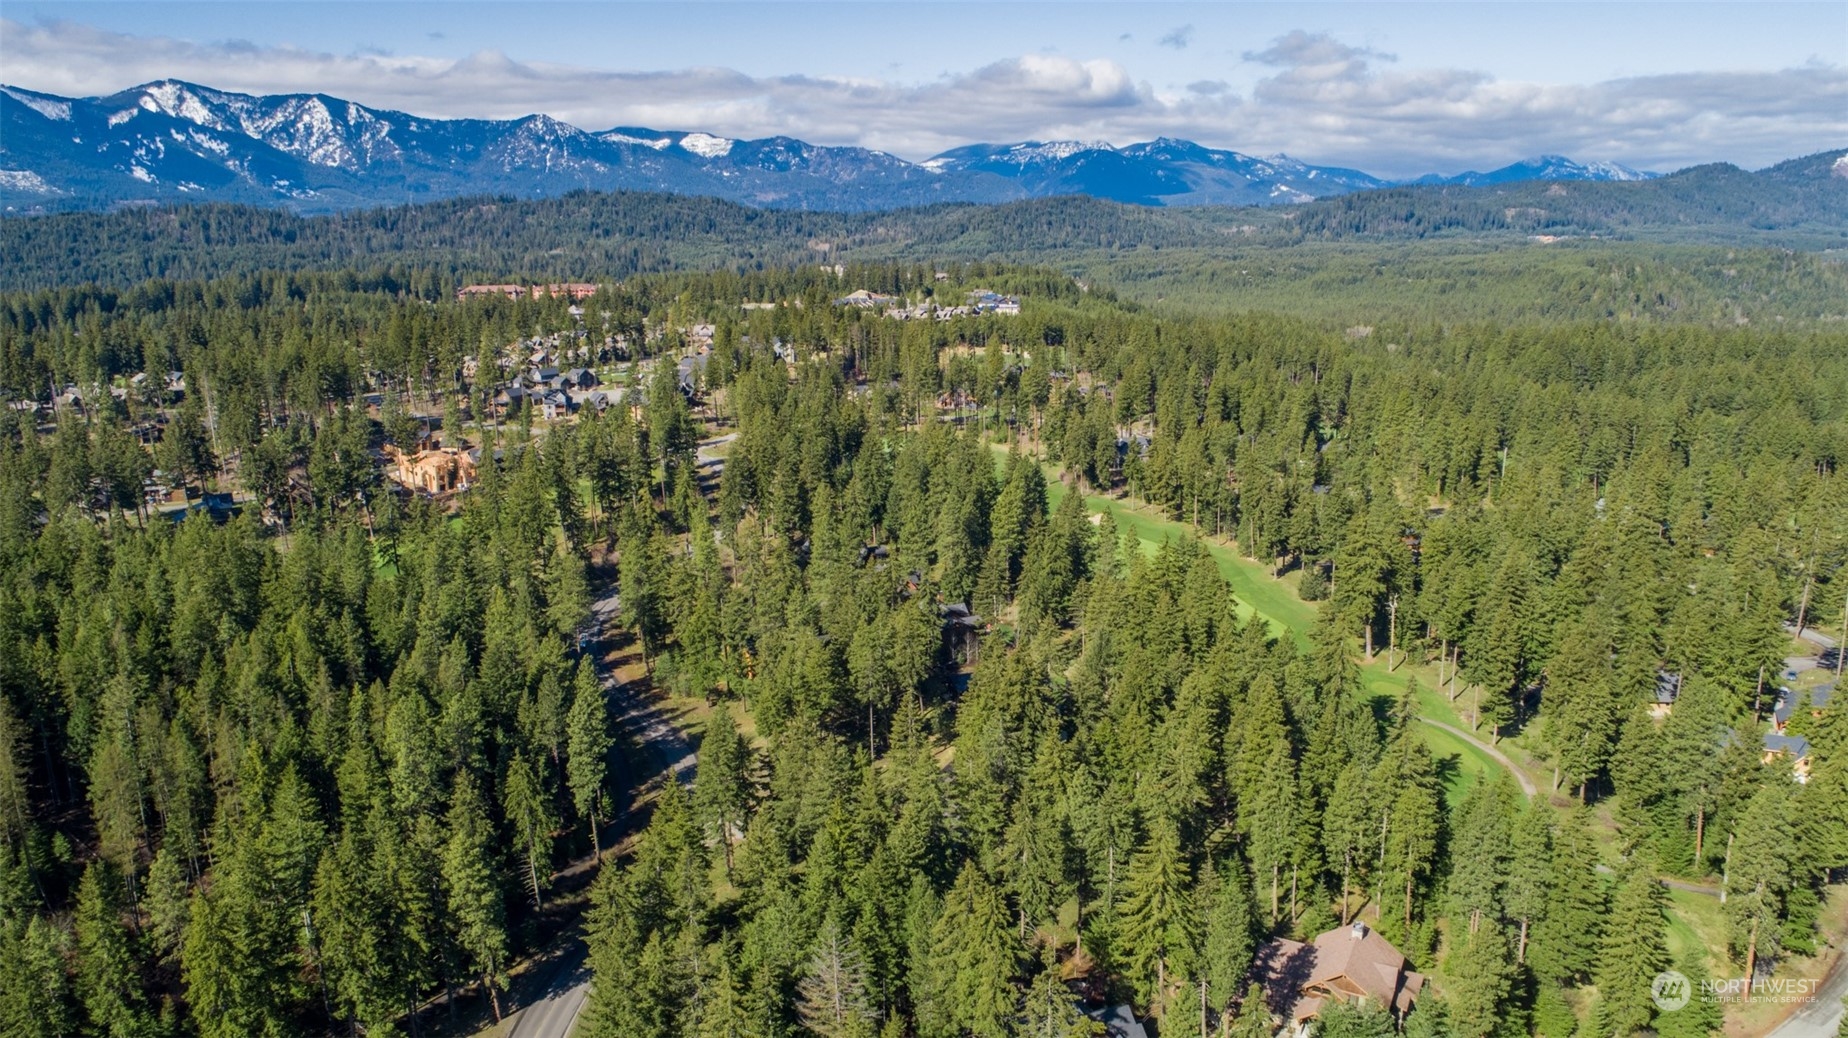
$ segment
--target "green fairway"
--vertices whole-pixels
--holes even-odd
[[[1241,617],[1255,611],[1266,618],[1280,634],[1287,633],[1299,646],[1308,647],[1307,632],[1316,616],[1316,607],[1299,599],[1285,583],[1271,576],[1266,565],[1243,557],[1232,546],[1207,539],[1206,546],[1232,588],[1239,603]],[[1198,535],[1188,524],[1151,514],[1146,506],[1138,507],[1133,500],[1085,495],[1086,511],[1110,515],[1120,531],[1134,533],[1144,551],[1152,554],[1164,542]],[[1049,471],[1048,499],[1050,508],[1056,509],[1070,489]]]
[[[1280,635],[1288,635],[1301,649],[1309,646],[1308,633],[1318,613],[1316,606],[1299,598],[1289,584],[1271,575],[1268,566],[1240,555],[1233,545],[1205,539],[1205,545],[1234,592],[1240,616],[1262,615]],[[1152,554],[1167,541],[1199,536],[1190,524],[1156,515],[1148,506],[1129,498],[1085,495],[1086,511],[1109,515],[1121,532],[1134,534],[1142,551]],[[1427,744],[1438,760],[1454,759],[1454,767],[1446,773],[1446,798],[1454,804],[1486,773],[1502,765],[1475,745],[1445,730],[1424,726]],[[1389,671],[1384,652],[1361,666],[1362,682],[1369,696],[1397,700],[1414,668]],[[1462,728],[1472,727],[1466,722],[1467,696],[1452,704],[1427,676],[1418,695],[1420,715]],[[1048,463],[1048,504],[1055,510],[1071,489],[1059,479],[1057,470]],[[1005,460],[1005,447],[993,444],[999,464]]]

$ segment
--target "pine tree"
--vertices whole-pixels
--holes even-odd
[[[1238,817],[1247,837],[1250,856],[1261,886],[1268,884],[1271,922],[1278,918],[1281,889],[1285,874],[1294,859],[1299,831],[1301,807],[1294,763],[1287,742],[1278,741],[1269,748],[1269,778],[1257,786]]]
[[[1685,679],[1672,713],[1662,725],[1661,743],[1668,790],[1678,814],[1692,824],[1695,846],[1690,856],[1696,873],[1702,871],[1707,850],[1706,825],[1718,804],[1724,780],[1723,757],[1718,751],[1727,739],[1735,711],[1727,693],[1716,684],[1701,676]],[[1685,830],[1673,834],[1679,843]]]
[[[1223,1022],[1248,975],[1255,953],[1257,922],[1245,865],[1235,858],[1227,858],[1216,867],[1210,862],[1202,871],[1196,896],[1201,922],[1199,971],[1207,983],[1207,997],[1209,1004],[1220,1008]]]
[[[1002,869],[1020,912],[1022,929],[1049,918],[1068,893],[1071,885],[1068,878],[1069,840],[1063,815],[1051,801],[1050,791],[1030,789],[1016,799],[1013,814],[999,851],[1002,862]]]
[[[875,1018],[868,1004],[864,964],[848,940],[842,935],[838,921],[831,916],[823,924],[803,976],[797,986],[797,1012],[805,1029],[821,1038],[871,1038],[876,1028]]]
[[[1699,948],[1689,948],[1678,961],[1675,968],[1688,978],[1690,1001],[1680,1009],[1659,1014],[1654,1025],[1659,1038],[1707,1038],[1720,1033],[1723,1025],[1723,1007],[1713,992],[1703,982],[1710,978],[1706,956]]]
[[[1595,975],[1599,993],[1598,1014],[1600,1034],[1614,1038],[1627,1038],[1650,1026],[1654,1013],[1651,988],[1655,976],[1667,968],[1670,961],[1666,951],[1666,921],[1663,913],[1661,888],[1647,860],[1632,861],[1614,896]]]
[[[591,596],[582,561],[561,536],[546,566],[546,618],[552,630],[565,638],[577,636],[590,616]]]
[[[1023,1038],[1103,1038],[1103,1025],[1084,1016],[1070,990],[1062,980],[1054,946],[1049,942],[1042,949],[1040,970],[1033,980],[1029,990],[1021,1022],[1017,1032]]]
[[[177,952],[186,930],[190,905],[190,889],[177,856],[164,844],[151,865],[144,887],[143,905],[148,910],[150,921],[148,935],[157,958],[164,958]]]
[[[1342,770],[1335,782],[1322,817],[1322,829],[1324,849],[1332,866],[1339,870],[1341,877],[1340,924],[1347,925],[1350,915],[1350,890],[1355,884],[1364,888],[1367,869],[1374,857],[1369,853],[1378,839],[1378,826],[1370,799],[1365,766],[1352,760]]]
[[[1157,818],[1144,845],[1131,857],[1117,908],[1121,923],[1116,948],[1126,975],[1135,986],[1142,1001],[1149,1004],[1166,999],[1171,979],[1185,979],[1191,966],[1195,944],[1193,903],[1190,896],[1191,878],[1172,822]]]
[[[1229,1038],[1273,1038],[1275,1031],[1272,1013],[1265,1002],[1262,988],[1255,982],[1250,984],[1243,998],[1230,1030],[1226,1032]]]
[[[1559,768],[1569,785],[1577,787],[1582,801],[1590,786],[1603,773],[1616,747],[1624,709],[1613,688],[1610,660],[1612,649],[1607,634],[1608,618],[1594,610],[1568,629],[1547,668],[1545,723],[1547,738],[1559,756]]]
[[[542,890],[549,882],[553,831],[557,824],[552,812],[552,799],[542,772],[544,757],[538,767],[517,751],[509,768],[503,791],[505,814],[525,861],[528,883],[536,911],[543,909]]]
[[[1590,979],[1597,964],[1608,908],[1604,879],[1597,870],[1598,853],[1584,808],[1565,811],[1555,832],[1554,851],[1548,886],[1550,893],[1546,912],[1533,936],[1528,959],[1538,977],[1573,982]]]
[[[1472,677],[1481,687],[1481,697],[1474,723],[1490,725],[1492,739],[1500,735],[1500,729],[1515,718],[1516,710],[1524,694],[1532,657],[1531,646],[1534,639],[1532,589],[1534,579],[1532,559],[1517,550],[1506,555],[1485,598],[1493,605],[1485,623],[1477,629],[1478,639],[1465,658]]]
[[[746,814],[750,800],[749,746],[734,724],[728,703],[721,703],[714,709],[701,744],[692,802],[701,824],[721,846],[727,875],[731,875],[735,834],[741,833],[747,820]]]
[[[717,954],[717,964],[704,996],[697,1005],[690,1038],[760,1038],[761,1033],[754,1025],[746,1006],[746,994],[741,990],[729,956]]]
[[[0,697],[0,846],[11,847],[22,843],[27,833],[32,806],[27,787],[27,773],[30,751],[27,745],[27,729],[16,717],[7,697]]]
[[[0,1024],[5,1034],[29,1038],[58,1038],[79,1032],[79,1021],[71,1002],[65,959],[69,952],[69,935],[38,914],[0,918],[0,993]]]
[[[1384,830],[1379,881],[1393,881],[1403,898],[1402,925],[1408,931],[1412,925],[1414,898],[1420,884],[1429,879],[1441,830],[1441,792],[1437,784],[1435,763],[1421,738],[1407,726],[1394,740],[1380,766],[1384,773],[1373,785],[1381,794]]]
[[[499,992],[504,983],[508,956],[502,898],[491,869],[493,835],[486,813],[486,807],[467,773],[459,774],[448,817],[449,837],[443,852],[442,870],[453,937],[474,976],[481,982],[497,1021],[501,1014]]]
[[[1457,810],[1458,819],[1451,841],[1451,871],[1448,881],[1449,893],[1458,918],[1466,923],[1469,933],[1475,933],[1485,920],[1495,922],[1503,918],[1503,894],[1509,868],[1511,845],[1510,819],[1516,795],[1504,771],[1498,780],[1476,783]]]
[[[1330,998],[1318,1012],[1315,1033],[1318,1038],[1393,1038],[1396,1033],[1392,1016],[1367,999],[1356,1003]]]
[[[1496,1031],[1508,1016],[1511,994],[1518,970],[1504,933],[1497,922],[1484,919],[1473,932],[1452,935],[1456,944],[1445,962],[1446,993],[1452,1026],[1458,1038],[1482,1038]]]
[[[1261,672],[1252,680],[1243,702],[1233,716],[1237,732],[1229,732],[1226,742],[1230,786],[1243,811],[1248,811],[1272,777],[1269,771],[1277,746],[1282,743],[1285,755],[1289,755],[1289,729],[1280,692],[1270,674]]]
[[[582,659],[577,667],[573,699],[567,718],[566,777],[576,812],[588,821],[595,854],[601,863],[599,823],[605,791],[609,753],[613,743],[608,727],[608,708],[593,666]]]
[[[75,921],[77,952],[76,988],[94,1033],[119,1038],[128,1038],[141,1032],[148,1022],[132,940],[123,922],[121,890],[112,865],[96,861],[86,869],[78,888]]]
[[[416,991],[396,967],[390,943],[407,921],[393,918],[388,872],[376,866],[373,847],[363,843],[356,824],[344,831],[338,844],[323,857],[316,876],[312,912],[315,949],[330,998],[339,1013],[370,1032],[389,1027]]]
[[[1019,998],[1013,982],[1020,965],[1019,945],[998,890],[971,863],[965,865],[943,903],[942,909],[930,931],[927,1000],[935,1004],[940,1034],[965,1033],[981,1038],[1002,1038],[1010,1033]]]
[[[586,999],[581,1026],[592,1038],[617,1038],[642,1031],[646,1009],[636,996],[640,992],[639,964],[650,929],[635,889],[634,875],[616,867],[598,871],[590,892],[590,907],[586,917],[585,936],[594,984]]]
[[[681,1033],[684,1009],[696,980],[683,956],[678,955],[675,941],[658,929],[649,934],[632,974],[634,986],[620,993],[620,1000],[627,1003],[634,1026],[619,1033],[637,1038],[673,1038]]]
[[[1747,980],[1754,979],[1760,959],[1774,956],[1782,944],[1785,897],[1791,886],[1792,835],[1788,815],[1790,782],[1772,781],[1762,785],[1740,817],[1725,884],[1728,895],[1724,907],[1732,951],[1744,961]]]
[[[666,928],[674,934],[701,925],[712,893],[708,877],[709,865],[706,849],[685,790],[678,782],[669,782],[661,792],[648,828],[640,843],[632,869],[644,885],[645,895]]]
[[[257,902],[244,864],[232,863],[221,868],[213,889],[195,894],[181,964],[187,999],[204,1038],[282,1038],[290,1032],[287,1022],[295,1005],[295,980],[283,971],[293,949],[285,946],[274,922]]]
[[[1533,1008],[1533,1027],[1536,1038],[1570,1038],[1578,1032],[1580,1024],[1576,1011],[1567,996],[1565,986],[1558,982],[1550,980],[1539,980]]]
[[[1553,808],[1541,798],[1535,798],[1515,821],[1509,849],[1508,871],[1503,893],[1505,914],[1516,929],[1516,961],[1525,965],[1530,936],[1534,926],[1547,915],[1552,895],[1551,878],[1553,867]]]

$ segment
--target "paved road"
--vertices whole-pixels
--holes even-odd
[[[1466,731],[1452,725],[1422,716],[1418,718],[1421,722],[1449,733],[1467,742],[1501,764],[1514,776],[1524,793],[1530,798],[1537,796],[1537,788],[1527,774],[1502,752],[1478,739]]]
[[[1833,966],[1822,979],[1818,990],[1811,1001],[1799,1004],[1796,1009],[1768,1034],[1765,1038],[1837,1038],[1844,1012],[1843,999],[1848,996],[1848,950],[1838,950]]]
[[[506,1025],[508,1038],[561,1038],[569,1034],[583,1008],[588,993],[589,975],[585,948],[581,940],[573,939],[571,949],[558,964],[540,996],[537,1000],[509,1016]]]
[[[738,435],[734,432],[714,437],[699,443],[696,448],[696,468],[702,471],[709,470],[711,476],[716,477],[723,474],[726,458],[712,453],[716,448],[732,442]]]
[[[594,636],[592,651],[610,701],[633,745],[642,751],[641,760],[633,761],[628,801],[631,809],[670,775],[683,783],[691,780],[696,755],[685,734],[664,715],[650,699],[628,684],[616,682],[607,670],[609,638],[617,623],[619,604],[615,590],[610,589],[592,605]],[[547,977],[537,998],[507,1016],[500,1032],[508,1038],[567,1038],[584,1007],[590,983],[586,944],[574,931],[563,938],[556,961],[547,968]],[[591,866],[590,858],[573,866],[573,870]]]
[[[1799,636],[1803,640],[1824,649],[1836,647],[1836,642],[1834,638],[1822,634],[1806,626]],[[1784,629],[1794,635],[1798,635],[1794,623],[1784,623]]]

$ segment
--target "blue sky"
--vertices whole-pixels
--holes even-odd
[[[1166,134],[1263,155],[1275,152],[1392,175],[1489,167],[1546,151],[1662,169],[1718,159],[1753,166],[1848,143],[1848,2],[1825,3],[904,3],[564,3],[390,2],[42,3],[8,0],[0,20],[0,81],[61,94],[102,94],[168,76],[251,93],[314,90],[419,115],[506,118],[539,111],[590,129],[633,124],[749,137],[781,133],[829,144],[862,144],[916,159],[968,141],[1078,137],[1124,143]]]

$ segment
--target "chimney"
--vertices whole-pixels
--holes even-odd
[[[1365,923],[1357,920],[1351,925],[1351,939],[1357,941],[1364,940],[1368,933],[1368,929]]]

